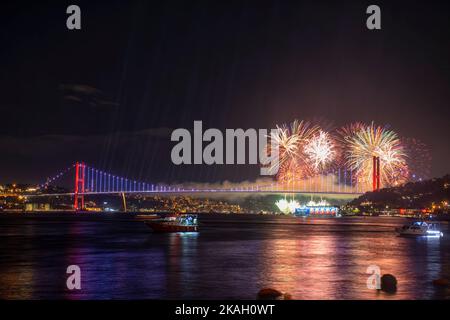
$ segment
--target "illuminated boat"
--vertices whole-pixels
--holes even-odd
[[[153,230],[153,232],[161,233],[174,232],[198,232],[197,215],[189,214],[174,214],[170,215],[157,219],[145,220],[144,223]]]
[[[419,236],[438,237],[442,237],[443,233],[440,229],[438,223],[429,222],[421,221],[415,221],[410,224],[402,226],[401,228],[396,228],[397,233],[402,236]]]
[[[135,218],[139,220],[145,220],[156,219],[160,219],[160,217],[156,214],[138,214],[140,215],[136,215]]]
[[[315,202],[311,200],[306,205],[300,206],[295,208],[294,215],[298,217],[340,217],[339,208],[331,205],[324,200],[318,201],[320,202]]]

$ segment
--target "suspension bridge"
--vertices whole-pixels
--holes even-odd
[[[245,183],[226,186],[211,187],[204,183],[205,187],[181,185],[167,185],[138,181],[109,173],[89,166],[82,162],[77,162],[53,177],[47,178],[46,182],[40,185],[41,192],[30,196],[72,196],[74,200],[74,209],[79,210],[84,208],[84,197],[90,195],[109,195],[116,194],[124,196],[128,194],[209,194],[214,193],[235,194],[316,194],[339,195],[358,195],[368,191],[366,185],[357,183],[351,171],[338,169],[314,178],[294,180],[285,182],[274,181],[269,183]],[[45,193],[46,188],[54,184],[63,177],[69,175],[74,177],[74,188],[72,192],[50,193]],[[374,168],[373,184],[374,190],[379,188],[379,175],[376,171],[378,160],[374,158]]]

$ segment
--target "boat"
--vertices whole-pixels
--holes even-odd
[[[421,236],[442,237],[444,232],[441,231],[438,223],[432,222],[419,221],[415,221],[410,224],[402,226],[401,228],[396,228],[397,233],[402,236]]]
[[[169,215],[156,219],[145,220],[144,223],[156,233],[181,232],[198,232],[197,215],[189,214],[177,214],[179,213]]]
[[[156,214],[139,214],[135,216],[136,219],[141,220],[142,220],[159,219],[160,217]]]
[[[325,200],[321,200],[317,202],[312,200],[305,205],[298,206],[294,208],[294,213],[293,211],[294,216],[299,217],[341,217],[338,207],[331,205]]]

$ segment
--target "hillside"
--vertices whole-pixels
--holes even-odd
[[[381,189],[379,192],[368,192],[358,198],[351,201],[348,205],[354,207],[365,207],[369,206],[374,209],[383,209],[387,207],[392,209],[396,208],[413,209],[430,209],[436,212],[449,212],[450,186],[450,174],[440,178],[436,178],[419,182],[413,182],[397,187]]]

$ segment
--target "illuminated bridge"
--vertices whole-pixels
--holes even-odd
[[[50,185],[63,177],[69,174],[74,177],[74,188],[73,192],[65,193],[46,193],[31,195],[27,195],[31,197],[52,196],[66,195],[74,197],[74,209],[84,209],[84,196],[90,195],[111,194],[207,194],[213,193],[266,194],[324,194],[347,195],[358,195],[367,192],[357,185],[354,181],[351,171],[337,169],[336,171],[306,180],[296,180],[289,182],[277,182],[275,181],[263,184],[259,183],[248,183],[233,187],[192,187],[180,185],[168,185],[149,183],[134,180],[108,173],[89,166],[83,163],[77,162],[65,170],[52,177],[47,179],[45,183],[40,186],[43,190]]]

